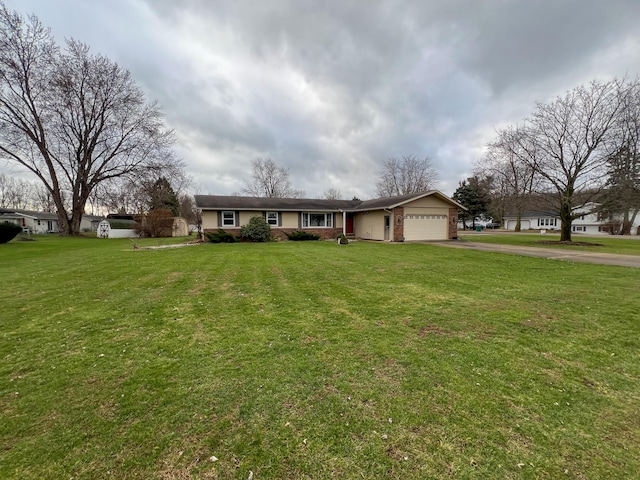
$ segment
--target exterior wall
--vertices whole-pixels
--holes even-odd
[[[299,212],[281,212],[281,228],[286,229],[298,229],[300,220],[299,219]]]
[[[369,240],[384,240],[384,216],[390,214],[381,210],[380,211],[362,212],[356,213],[354,216],[354,233],[356,237]]]
[[[504,229],[514,231],[517,223],[517,218],[506,218],[506,216],[503,220]],[[531,229],[531,219],[527,218],[521,218],[521,229],[522,231]]]
[[[287,234],[296,231],[303,231],[313,233],[319,235],[322,240],[335,239],[339,237],[342,233],[342,213],[335,213],[334,218],[334,226],[330,228],[304,228],[300,227],[300,212],[279,212],[281,226],[271,226],[271,233],[274,238],[282,240],[288,240]],[[218,221],[218,211],[206,210],[202,212],[202,226],[204,232],[214,232],[221,228],[233,235],[239,235],[241,226],[247,224],[252,217],[257,216],[263,216],[266,211],[239,211],[239,226],[234,227],[224,226],[219,226]]]
[[[400,242],[404,241],[404,223],[405,207],[397,207],[393,209],[393,216],[392,220],[393,228],[393,238],[392,238],[394,242]]]
[[[542,220],[547,218],[552,219],[552,217],[524,217],[524,215],[521,219],[521,231],[532,229],[530,230],[544,230],[551,231],[560,229],[560,219],[556,217],[556,221],[557,225],[538,225],[538,220],[541,219]],[[504,222],[504,230],[515,230],[517,220],[514,218],[505,218],[503,224]]]
[[[202,226],[205,231],[209,230],[211,231],[216,230],[220,227],[226,230],[232,231],[240,228],[240,226],[247,224],[253,216],[263,216],[266,211],[239,211],[239,226],[235,227],[224,226],[224,227],[218,225],[218,211],[204,210],[202,213]],[[300,212],[279,212],[281,225],[277,227],[272,226],[272,230],[277,228],[285,230],[287,229],[300,230]],[[334,226],[330,229],[317,229],[320,230],[326,230],[339,229],[342,233],[343,214],[339,212],[334,214]],[[310,229],[305,229],[305,231],[310,231]]]
[[[218,224],[217,211],[212,211],[206,210],[201,212],[202,223],[202,227],[204,231],[212,231],[217,230]]]
[[[242,226],[248,224],[251,218],[255,216],[263,216],[263,212],[259,211],[240,211],[239,214],[239,226]]]
[[[26,218],[25,222],[26,224],[26,228],[29,228],[30,232],[36,234],[55,233],[59,232],[58,224],[57,220],[45,220],[43,219],[39,220],[30,218]],[[51,230],[49,227],[49,222],[51,225]]]
[[[428,196],[414,201],[410,203],[404,205],[405,208],[439,208],[444,210],[442,211],[447,211],[451,206],[451,204],[438,198],[432,196]],[[437,212],[433,214],[438,214]]]

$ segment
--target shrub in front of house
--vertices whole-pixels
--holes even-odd
[[[338,243],[342,245],[346,245],[349,244],[349,241],[347,237],[343,234],[341,234],[338,238]]]
[[[205,232],[205,234],[211,243],[232,243],[236,242],[236,238],[231,234],[219,228],[216,232]]]
[[[308,232],[302,231],[294,231],[286,234],[289,240],[294,241],[299,241],[318,240],[320,239],[320,235]]]
[[[265,242],[271,240],[271,231],[270,226],[262,216],[253,216],[246,225],[242,226],[240,230],[240,238],[253,242]]]
[[[22,230],[22,226],[12,223],[8,222],[4,222],[0,224],[0,244],[7,243],[18,235]]]

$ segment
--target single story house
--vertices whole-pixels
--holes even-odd
[[[581,214],[572,221],[572,233],[596,235],[604,235],[613,233],[611,222],[607,220],[599,219],[598,214],[594,212],[595,204],[589,204],[573,211],[577,214]],[[547,230],[549,231],[560,230],[561,222],[559,214],[553,211],[531,211],[524,213],[521,217],[521,230]],[[515,230],[517,219],[516,215],[508,215],[503,218],[504,230]],[[639,226],[637,221],[631,228],[632,235],[638,233]]]
[[[94,232],[98,230],[98,225],[104,217],[102,216],[91,215],[85,214],[82,218],[80,227],[81,231],[85,232],[94,231]]]
[[[549,211],[529,211],[521,214],[521,230],[560,230],[561,223],[560,218],[557,212]],[[517,215],[505,215],[503,218],[503,228],[506,230],[510,230],[515,231],[517,220]]]
[[[397,242],[408,241],[443,240],[457,238],[458,211],[466,208],[437,190],[420,193],[367,200],[341,200],[203,195],[195,195],[196,206],[201,211],[203,231],[215,231],[220,228],[234,234],[254,216],[263,216],[272,229],[272,235],[286,240],[286,234],[299,230],[318,234],[323,239],[334,239],[342,234],[356,238]]]
[[[0,209],[0,222],[7,221],[22,226],[23,230],[32,234],[59,233],[58,218],[56,213],[41,212],[19,209]]]

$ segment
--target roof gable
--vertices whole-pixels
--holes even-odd
[[[431,190],[426,192],[416,193],[399,196],[385,197],[362,202],[355,210],[360,211],[366,210],[387,209],[392,209],[415,201],[430,196],[434,196],[456,208],[466,210],[466,208],[457,202],[437,190]]]

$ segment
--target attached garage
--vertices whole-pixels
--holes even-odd
[[[413,214],[406,214],[404,221],[404,236],[406,241],[435,240],[439,240],[446,239],[448,234],[448,226],[447,215]]]
[[[457,238],[457,227],[458,211],[466,208],[438,191],[435,190],[421,193],[364,201],[351,211],[355,216],[355,234],[358,238],[398,242],[409,241],[417,242],[422,241],[445,240]]]

